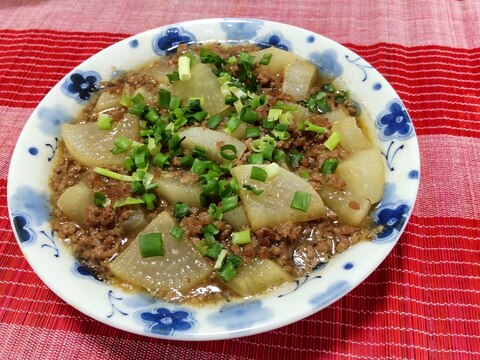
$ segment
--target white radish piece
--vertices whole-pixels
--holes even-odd
[[[290,52],[273,47],[269,47],[261,50],[250,52],[250,55],[254,56],[256,62],[260,61],[264,55],[264,54],[271,53],[272,55],[268,65],[260,65],[261,68],[265,68],[269,70],[274,74],[281,74],[287,66],[295,62],[298,57],[294,54]]]
[[[152,296],[164,296],[171,291],[177,291],[181,293],[185,293],[207,278],[212,273],[212,268],[197,251],[190,240],[185,236],[180,240],[176,240],[170,233],[175,224],[174,219],[165,211],[157,216],[129,245],[121,254],[110,263],[109,268],[115,276],[131,284],[145,288]],[[165,255],[142,258],[140,253],[139,240],[140,234],[158,233],[162,234],[163,244]]]
[[[157,183],[159,185],[155,190],[157,194],[169,204],[174,204],[177,202],[181,202],[194,207],[200,208],[201,206],[200,196],[202,192],[202,187],[197,183],[182,183],[180,177],[174,174],[164,171],[159,174],[154,176],[153,183]]]
[[[89,188],[87,184],[82,181],[66,189],[58,199],[57,204],[58,208],[72,220],[80,226],[84,226],[88,207],[94,206],[93,195],[93,191]]]
[[[307,61],[299,59],[285,68],[283,87],[282,88],[283,92],[292,96],[294,100],[299,100],[306,99],[312,82],[316,72],[316,67],[311,63]]]
[[[323,202],[320,196],[309,183],[300,177],[285,169],[278,166],[278,174],[264,182],[256,180],[250,179],[251,170],[253,166],[259,167],[265,169],[268,165],[240,165],[231,170],[232,175],[236,178],[239,184],[240,188],[239,194],[248,217],[251,226],[254,231],[263,227],[275,227],[287,221],[300,222],[318,219],[325,215],[325,210]],[[308,208],[305,212],[300,210],[291,208],[292,201],[297,191],[309,194],[311,198]],[[263,190],[263,193],[256,195],[242,186],[246,184],[252,186],[258,190]]]
[[[348,152],[353,152],[357,150],[367,149],[373,147],[373,145],[358,126],[354,117],[349,116],[340,120],[338,120],[332,123],[332,131],[337,131],[341,136],[341,143],[342,148]]]

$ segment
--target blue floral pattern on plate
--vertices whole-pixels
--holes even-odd
[[[287,40],[283,38],[281,34],[277,32],[274,32],[267,35],[262,39],[257,40],[257,46],[261,47],[262,48],[274,47],[287,51],[291,51],[292,47],[291,43]]]
[[[264,303],[260,300],[257,299],[253,300],[249,300],[238,303],[237,302],[224,304],[218,313],[210,315],[208,319],[214,326],[223,327],[229,330],[237,330],[251,327],[258,323],[261,323],[273,316],[271,310],[264,306]]]
[[[322,52],[314,52],[309,55],[309,59],[316,64],[320,71],[329,76],[335,77],[339,77],[343,72],[343,67],[338,60],[338,55],[336,51],[332,49],[328,49]]]
[[[146,331],[155,334],[173,336],[177,331],[184,332],[193,328],[195,324],[195,320],[192,312],[185,310],[171,310],[165,307],[156,307],[149,311],[141,311],[136,314],[136,318],[140,320],[141,322],[146,324]]]
[[[175,52],[179,44],[190,44],[196,42],[195,36],[191,33],[178,26],[179,27],[170,27],[163,31],[153,39],[152,45],[154,50],[158,55],[162,55],[175,53]]]
[[[324,292],[320,293],[309,299],[309,301],[313,306],[321,308],[331,303],[335,299],[345,293],[351,289],[351,285],[346,281],[342,280],[334,283],[329,286]]]
[[[13,213],[18,214],[24,214],[25,219],[24,224],[30,223],[36,226],[40,226],[49,220],[49,199],[47,195],[39,192],[29,186],[21,186],[17,188],[17,191],[11,197],[9,201],[9,205]],[[29,213],[29,216],[25,215]],[[27,217],[30,219],[27,221]]]
[[[73,120],[73,116],[65,105],[57,105],[50,107],[42,107],[38,109],[38,117],[40,121],[38,126],[41,132],[47,135],[59,136],[62,124],[70,122]]]
[[[23,213],[13,213],[12,216],[13,227],[19,239],[20,243],[25,244],[29,244],[33,243],[36,239],[36,234],[31,227],[31,219],[27,214]]]
[[[64,83],[62,87],[63,92],[68,96],[75,99],[78,103],[82,104],[87,102],[90,98],[93,92],[98,90],[101,79],[100,75],[94,71],[90,71],[84,72],[80,70],[77,70],[69,76],[68,76]]]
[[[228,42],[245,42],[255,38],[258,32],[262,27],[262,21],[248,20],[250,21],[240,21],[222,22],[219,27],[224,31],[226,38]]]
[[[377,243],[383,243],[390,242],[395,240],[398,234],[403,228],[408,218],[408,216],[411,207],[407,204],[402,201],[394,204],[382,204],[375,212],[374,219],[376,224],[384,227],[381,233],[377,235],[376,239],[374,241]]]
[[[399,100],[394,100],[388,104],[387,109],[378,116],[376,122],[376,126],[379,130],[381,140],[385,141],[393,139],[406,140],[414,135],[413,127],[409,116],[406,110]]]

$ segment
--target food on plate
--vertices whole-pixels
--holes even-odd
[[[348,90],[335,88],[331,79],[321,74],[314,64],[291,53],[275,48],[261,49],[251,44],[232,46],[205,44],[188,46],[180,45],[175,54],[163,57],[102,84],[74,123],[64,125],[50,180],[52,192],[52,226],[80,262],[90,268],[97,278],[130,289],[145,291],[154,296],[173,301],[202,303],[257,295],[304,275],[361,240],[372,240],[378,231],[370,215],[372,207],[381,200],[385,181],[382,155],[362,127],[360,106],[349,97]]]

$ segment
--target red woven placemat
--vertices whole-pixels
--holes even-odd
[[[138,336],[114,329],[88,318],[63,302],[42,283],[25,261],[11,231],[6,206],[6,183],[10,157],[18,135],[33,109],[47,92],[64,74],[94,53],[130,34],[165,24],[194,18],[227,16],[258,17],[257,3],[245,1],[199,1],[188,4],[126,1],[120,1],[113,5],[90,1],[65,3],[58,0],[21,2],[5,0],[0,5],[0,354],[0,359],[68,359],[72,358],[131,359],[143,358],[196,359],[372,358],[405,359],[439,358],[466,359],[480,358],[480,39],[480,4],[466,1],[424,2],[389,4],[370,2],[293,2],[279,1],[268,8],[262,17],[308,28],[341,42],[363,57],[383,74],[403,99],[417,131],[422,159],[422,176],[418,199],[406,231],[390,255],[369,278],[348,295],[326,309],[299,322],[267,333],[234,340],[194,343],[157,340]]]

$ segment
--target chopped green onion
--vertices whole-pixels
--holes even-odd
[[[238,245],[243,245],[250,244],[251,242],[251,236],[249,228],[241,231],[232,233],[232,243]]]
[[[320,134],[321,134],[325,133],[327,129],[324,127],[314,124],[310,123],[308,120],[303,123],[307,126],[301,130],[314,132]]]
[[[145,191],[145,187],[141,181],[134,181],[131,183],[131,187],[132,193],[137,194],[143,194]]]
[[[219,274],[225,282],[228,282],[238,275],[236,269],[242,264],[242,260],[241,258],[233,254],[228,256],[227,257],[219,271]]]
[[[111,201],[104,193],[100,192],[94,192],[94,202],[97,207],[107,207],[109,204],[110,206]]]
[[[169,165],[169,156],[163,153],[159,153],[154,157],[153,162],[153,164],[158,167],[163,168]]]
[[[268,174],[267,171],[262,168],[255,166],[254,165],[251,169],[250,178],[251,179],[263,182],[268,178]]]
[[[232,134],[237,128],[240,125],[241,121],[238,117],[236,113],[233,113],[230,117],[226,125],[226,127],[224,131],[229,134]]]
[[[247,97],[247,95],[244,91],[239,88],[235,86],[231,86],[230,88],[229,86],[229,91],[239,99],[243,99],[241,98]]]
[[[294,118],[293,117],[293,113],[289,111],[289,112],[282,113],[279,118],[279,123],[282,124],[288,125],[288,126],[293,123]]]
[[[219,220],[221,220],[223,216],[223,214],[221,210],[216,204],[212,203],[209,205],[208,214],[211,215],[214,219]]]
[[[182,102],[182,98],[173,96],[175,97],[171,97],[169,105],[169,109],[172,111],[173,111],[181,106]]]
[[[245,132],[245,136],[248,138],[255,138],[260,137],[260,128],[258,127],[248,127],[250,128],[246,128]]]
[[[221,207],[223,213],[224,213],[234,209],[238,207],[238,195],[231,195],[233,196],[223,197],[222,196]]]
[[[275,149],[273,155],[273,161],[274,161],[278,163],[285,160],[286,159],[286,155],[284,150],[280,149]]]
[[[277,101],[275,105],[274,106],[275,109],[279,109],[284,110],[289,112],[296,111],[298,109],[296,105],[290,105],[286,104],[281,101]]]
[[[152,210],[155,208],[157,200],[156,195],[153,193],[145,193],[142,198],[144,201],[147,210]]]
[[[273,55],[272,53],[264,53],[262,57],[259,62],[262,65],[268,65]]]
[[[337,159],[333,158],[329,158],[323,162],[321,169],[322,174],[330,174],[335,173],[335,171],[339,163],[339,162]]]
[[[244,184],[243,187],[244,188],[250,191],[255,195],[261,195],[264,191],[265,190],[258,189],[248,184]]]
[[[187,81],[191,79],[190,65],[191,59],[187,56],[183,55],[178,58],[178,69],[180,81]]]
[[[155,124],[156,123],[160,120],[160,116],[157,111],[153,108],[149,108],[149,110],[145,116],[145,120],[146,118],[151,124]]]
[[[279,118],[282,113],[282,109],[279,109],[271,108],[269,111],[267,118],[268,121],[273,122],[279,119]]]
[[[217,242],[215,242],[208,246],[208,247],[206,251],[205,256],[209,257],[215,260],[218,258],[223,248],[221,244]]]
[[[340,90],[336,92],[334,98],[335,103],[340,104],[344,103],[348,98],[348,91],[340,91]]]
[[[210,164],[208,161],[204,161],[199,159],[195,159],[193,162],[191,169],[191,172],[201,175],[205,173],[208,169]]]
[[[98,167],[96,167],[92,170],[96,173],[116,180],[131,182],[133,180],[132,176],[117,173],[110,170]]]
[[[294,196],[291,203],[291,204],[290,208],[299,210],[303,212],[307,212],[309,206],[311,201],[311,194],[305,192],[297,191]]]
[[[222,249],[219,254],[215,264],[214,267],[214,269],[220,269],[226,256],[228,253],[229,252],[225,249]]]
[[[257,121],[259,117],[258,113],[251,109],[251,107],[243,107],[241,110],[240,115],[240,119],[245,122],[248,123],[253,123]]]
[[[114,209],[125,206],[130,205],[144,204],[145,203],[143,199],[128,197],[126,199],[116,202],[113,206]]]
[[[129,96],[125,95],[123,95],[120,101],[120,104],[126,107],[130,107],[132,102],[131,98]]]
[[[181,227],[176,224],[175,224],[172,229],[170,233],[176,240],[181,240],[185,232],[185,230]]]
[[[114,143],[115,147],[110,150],[114,155],[124,152],[128,151],[131,148],[132,142],[131,140],[124,136],[120,136],[114,140]]]
[[[167,73],[168,80],[169,78],[170,83],[174,83],[172,82],[180,80],[178,71],[173,71],[172,73],[168,74]]]
[[[262,95],[252,98],[251,102],[251,106],[252,110],[256,110],[259,106],[262,106],[267,104],[267,98],[266,94],[262,94]]]
[[[97,125],[99,130],[111,130],[112,128],[111,122],[112,120],[112,116],[108,114],[100,114],[98,117],[97,121]]]
[[[290,166],[296,169],[297,168],[299,167],[299,164],[302,158],[303,158],[303,154],[298,151],[299,150],[294,149],[288,154],[288,158]]]
[[[233,104],[237,113],[240,113],[242,110],[244,106],[241,100],[239,98],[238,100],[233,103],[235,104]]]
[[[251,164],[262,164],[264,163],[263,154],[261,153],[252,153],[248,158],[248,163]]]
[[[164,256],[165,253],[163,244],[162,233],[150,233],[148,234],[143,234],[139,236],[139,243],[140,253],[142,258],[146,258],[156,256]]]
[[[204,235],[207,234],[216,235],[219,233],[219,229],[212,223],[210,223],[202,227],[202,232]]]
[[[158,90],[157,103],[160,108],[168,109],[170,104],[171,96],[171,95],[170,91],[161,88]]]
[[[236,158],[237,154],[237,150],[235,146],[231,144],[225,144],[227,145],[223,145],[220,149],[220,155],[227,160],[233,160]]]
[[[279,174],[280,170],[280,168],[278,164],[274,162],[274,163],[269,164],[264,168],[267,173],[267,178],[270,179],[275,177]]]
[[[189,215],[190,213],[190,209],[188,205],[184,203],[178,202],[174,205],[174,214],[177,219],[180,220]]]
[[[303,171],[298,175],[303,179],[303,180],[308,181],[310,174],[307,170]]]
[[[286,140],[290,138],[291,136],[291,134],[287,131],[272,130],[272,134],[274,135],[276,139],[281,140]]]
[[[144,103],[133,103],[129,110],[129,113],[137,116],[142,117],[148,109],[148,106]],[[138,95],[140,95],[139,93]]]
[[[213,116],[207,121],[207,125],[210,129],[214,129],[217,128],[219,124],[223,121],[223,117],[218,114],[217,114]]]
[[[205,101],[204,97],[192,97],[194,98],[189,98],[189,102],[188,100],[189,105],[188,106],[191,111],[200,111],[203,109]]]
[[[210,63],[215,64],[218,68],[226,63],[226,61],[218,55],[212,51],[205,48],[201,48],[200,53],[200,59],[202,63]]]
[[[327,83],[322,85],[321,90],[328,93],[333,93],[335,90],[334,86],[330,83]]]
[[[140,92],[137,92],[131,99],[132,103],[137,104],[145,103],[144,102],[145,98],[144,97]]]
[[[334,131],[330,136],[324,143],[324,146],[328,148],[331,151],[333,151],[340,142],[341,140],[341,136],[338,132]]]
[[[268,143],[264,145],[262,152],[263,158],[268,160],[272,160],[273,152],[275,149],[275,145],[273,144]]]
[[[237,97],[233,96],[227,96],[225,99],[225,105],[232,105],[238,100]]]

